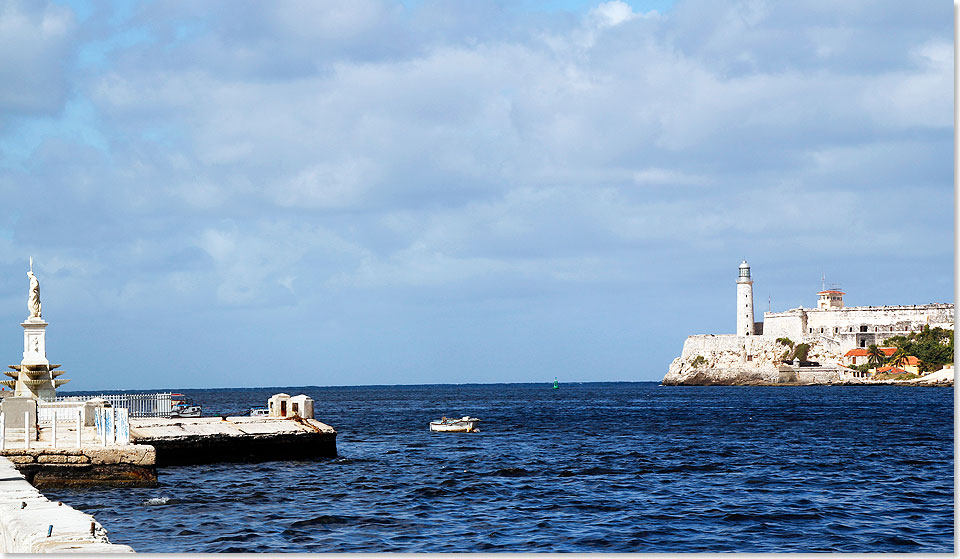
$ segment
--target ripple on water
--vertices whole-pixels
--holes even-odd
[[[179,500],[167,497],[154,497],[143,502],[142,504],[146,506],[163,506],[172,504],[176,504],[180,502]]]
[[[523,468],[515,467],[504,468],[498,469],[487,474],[488,475],[502,477],[523,477],[533,475],[534,473]]]
[[[559,393],[528,385],[264,389],[265,398],[278,391],[307,394],[327,407],[320,419],[338,428],[339,459],[159,468],[161,489],[50,490],[46,496],[95,515],[114,540],[142,552],[295,552],[328,551],[462,552],[469,551],[556,552],[946,552],[954,551],[952,389],[896,390],[874,387],[825,391],[812,386],[770,391],[757,387],[661,387],[651,384],[571,385]],[[436,437],[424,432],[424,410],[457,409],[482,418],[489,427],[482,437]],[[251,391],[204,391],[204,404],[242,410]],[[880,425],[893,408],[912,421]],[[371,420],[390,425],[386,432],[369,433]]]

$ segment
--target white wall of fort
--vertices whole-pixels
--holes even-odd
[[[845,307],[838,309],[793,309],[784,312],[764,313],[763,337],[787,337],[795,341],[803,336],[816,335],[831,336],[837,338],[844,352],[855,347],[866,347],[872,343],[882,344],[887,338],[921,330],[925,326],[954,329],[954,304],[935,303],[923,305]]]

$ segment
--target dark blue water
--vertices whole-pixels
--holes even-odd
[[[185,391],[212,413],[233,412],[264,404],[273,392],[305,393],[314,398],[317,418],[337,428],[339,459],[160,468],[159,488],[47,491],[48,496],[95,515],[114,541],[144,552],[460,552],[464,551],[557,552],[954,552],[953,388],[901,387],[662,387],[654,383],[563,384],[559,390],[532,384],[303,388]],[[430,419],[468,414],[483,419],[481,434],[431,434],[426,427]]]

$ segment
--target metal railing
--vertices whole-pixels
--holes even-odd
[[[39,400],[37,404],[37,422],[43,424],[51,424],[54,422],[73,421],[77,414],[78,410],[82,411],[85,401],[61,401],[51,402]]]
[[[43,402],[41,406],[46,407],[51,404],[72,403],[78,402],[82,403],[92,399],[101,399],[110,403],[113,408],[127,408],[130,417],[170,417],[172,409],[171,393],[155,393],[153,394],[107,394],[76,396],[67,396],[57,397],[55,402]]]

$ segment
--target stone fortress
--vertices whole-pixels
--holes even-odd
[[[760,384],[856,382],[850,370],[843,366],[844,354],[853,349],[882,344],[886,339],[920,330],[925,326],[954,329],[954,305],[941,303],[916,305],[844,307],[843,292],[836,289],[824,289],[818,293],[817,308],[796,308],[781,312],[765,312],[763,322],[754,322],[753,285],[749,264],[744,260],[739,267],[736,302],[736,335],[695,335],[687,338],[680,356],[673,360],[662,384]],[[786,348],[778,338],[788,338],[796,344],[809,344],[808,362],[788,364],[781,362]]]

